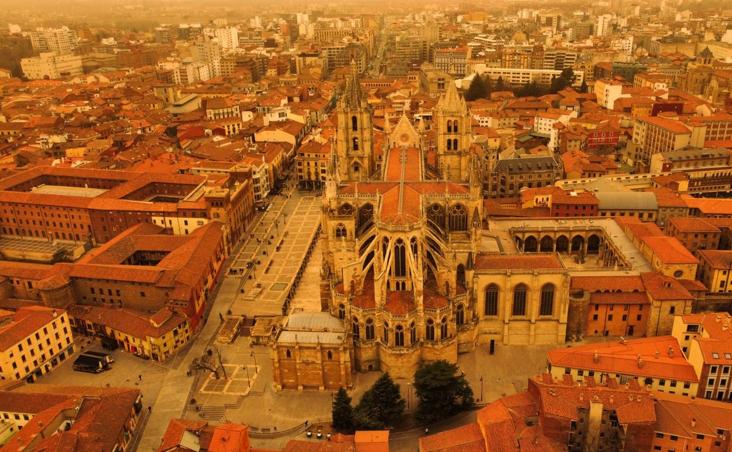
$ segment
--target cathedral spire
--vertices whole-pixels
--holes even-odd
[[[462,112],[467,111],[465,100],[457,91],[454,81],[450,80],[447,84],[447,87],[445,92],[440,98],[436,106],[437,110],[456,112]]]
[[[360,107],[363,99],[363,94],[361,90],[358,69],[355,59],[352,56],[350,66],[351,70],[346,82],[342,98],[343,106],[354,109]]]

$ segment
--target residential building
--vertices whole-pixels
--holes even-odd
[[[21,59],[21,67],[25,77],[32,80],[55,79],[70,77],[82,74],[83,72],[82,57],[78,55],[63,55],[50,52],[45,52],[36,57],[25,58]]]
[[[9,450],[57,450],[64,445],[69,445],[73,450],[120,451],[130,450],[136,436],[140,434],[140,430],[143,405],[140,389],[105,387],[63,386],[39,384],[0,389],[0,415],[4,424],[10,424],[15,432],[3,448]]]
[[[58,28],[41,28],[28,32],[32,46],[35,51],[40,53],[51,52],[61,55],[71,54],[77,47],[78,41],[78,37],[75,31],[65,26]]]
[[[726,312],[717,313],[708,312],[678,316],[674,319],[673,334],[682,346],[687,359],[699,377],[699,384],[698,397],[708,399],[724,401],[732,401],[732,329],[732,316]]]
[[[641,386],[657,391],[692,397],[697,395],[699,380],[692,365],[686,360],[676,338],[672,336],[659,336],[646,338],[622,339],[618,341],[589,344],[551,350],[547,354],[547,369],[555,379],[561,379],[568,374],[572,379],[582,381],[587,376],[602,384],[609,378],[615,379],[622,385],[634,379]]]
[[[38,306],[20,307],[16,312],[0,310],[0,380],[25,380],[32,382],[42,375],[51,371],[72,355],[74,350],[74,344],[68,314],[62,309],[57,309]]]
[[[699,270],[697,278],[706,286],[708,291],[712,293],[725,293],[732,292],[732,250],[727,250],[706,249],[708,250],[699,250],[697,253],[700,262],[699,266]]]
[[[668,235],[676,238],[690,251],[695,254],[697,250],[714,250],[718,249],[721,234],[721,230],[703,218],[685,217],[674,217],[669,219],[666,231]]]

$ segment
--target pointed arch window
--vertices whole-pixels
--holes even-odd
[[[440,324],[441,332],[441,339],[444,340],[448,338],[448,321],[447,317],[443,317],[441,321],[441,326]]]
[[[456,322],[458,326],[462,326],[465,322],[465,312],[464,305],[462,304],[458,304],[456,310]]]
[[[399,347],[403,347],[404,345],[404,329],[402,325],[397,325],[395,329],[395,346]]]
[[[447,120],[447,133],[452,133],[452,128],[453,130],[452,123],[453,121],[451,120]]]
[[[342,320],[345,318],[345,305],[343,304],[339,304],[338,309],[338,318]]]
[[[365,327],[365,332],[366,340],[373,340],[374,338],[374,323],[373,319],[369,318],[366,320]]]
[[[358,120],[357,116],[353,115],[351,119],[352,126],[352,130],[354,131],[358,131]]]
[[[526,316],[527,288],[524,284],[520,284],[514,288],[513,302],[512,311],[512,316]]]
[[[409,327],[410,335],[410,344],[413,345],[417,342],[416,333],[416,327],[415,322],[411,322]]]
[[[352,140],[352,147],[354,151],[360,150],[359,149],[359,142],[358,137],[354,137]]]
[[[452,141],[451,139],[448,139],[446,140],[447,150],[452,150]]]
[[[548,283],[543,286],[541,290],[540,311],[540,315],[545,316],[549,316],[553,314],[554,292],[554,285]]]
[[[428,319],[426,323],[426,328],[425,335],[426,339],[430,341],[434,341],[435,339],[435,329],[434,320],[432,319]]]
[[[382,340],[385,345],[389,345],[389,326],[387,322],[384,322],[383,329],[383,336]]]
[[[458,133],[458,122],[459,121],[455,120],[453,122],[453,133]]]
[[[336,226],[335,233],[336,238],[346,237],[347,233],[347,231],[345,225],[341,223],[340,223]]]
[[[402,239],[398,239],[395,245],[394,254],[394,277],[406,277],[406,262],[405,245]]]
[[[487,316],[494,316],[498,315],[498,303],[499,289],[496,284],[490,284],[486,289],[485,295],[485,299],[484,314]]]

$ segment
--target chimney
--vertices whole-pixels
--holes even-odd
[[[658,359],[660,358],[660,352],[661,351],[657,350],[655,352],[655,358]]]
[[[691,427],[695,427],[696,423],[696,418],[692,417],[691,422]]]
[[[642,368],[644,363],[642,358],[641,358],[639,354],[637,357],[637,364],[639,368]]]
[[[600,356],[598,352],[596,350],[593,354],[593,362],[595,363],[599,363],[600,359]]]
[[[669,357],[673,357],[674,355],[674,351],[672,347],[668,347],[668,355]]]

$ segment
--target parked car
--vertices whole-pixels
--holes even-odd
[[[105,365],[101,359],[88,356],[80,355],[73,363],[73,369],[76,371],[94,373],[102,373],[105,369]]]
[[[115,362],[111,355],[107,353],[97,351],[93,351],[89,350],[91,351],[86,351],[80,354],[80,356],[88,356],[94,358],[101,359],[105,365],[110,365]]]

